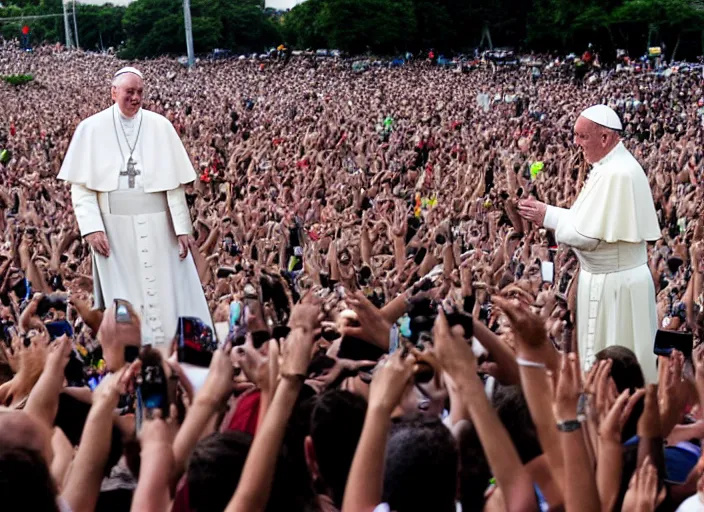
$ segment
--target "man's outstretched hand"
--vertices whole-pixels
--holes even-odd
[[[86,235],[85,239],[93,249],[97,253],[105,257],[109,257],[110,253],[110,247],[107,236],[104,232],[100,231]]]
[[[520,201],[518,205],[518,211],[521,217],[542,227],[547,209],[547,205],[531,197],[530,198]]]

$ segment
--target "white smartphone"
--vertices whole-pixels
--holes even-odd
[[[543,281],[545,282],[554,283],[554,262],[544,261],[541,264],[541,273]]]

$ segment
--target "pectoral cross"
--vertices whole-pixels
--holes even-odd
[[[127,162],[126,171],[121,171],[120,174],[122,176],[128,176],[128,185],[130,189],[135,188],[135,177],[141,174],[141,172],[135,168],[136,162],[130,157]]]

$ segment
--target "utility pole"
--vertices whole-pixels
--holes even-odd
[[[77,25],[76,12],[76,0],[73,0],[73,15],[74,29],[75,35],[74,33],[76,47],[79,48],[79,38]]]
[[[72,45],[71,36],[71,32],[68,15],[68,12],[65,0],[62,0],[64,23],[65,34],[66,46],[67,49],[70,49]]]
[[[192,26],[190,6],[190,0],[183,0],[184,19],[186,39],[187,52],[188,60],[188,67],[192,68],[195,62],[193,42]]]

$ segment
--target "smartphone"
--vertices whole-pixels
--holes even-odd
[[[121,299],[115,299],[114,303],[115,305],[115,319],[117,323],[131,323],[131,316],[129,310],[127,306],[128,302]]]
[[[151,411],[160,409],[162,418],[168,418],[170,405],[168,385],[168,380],[162,364],[162,358],[160,353],[147,345],[141,352],[140,357],[142,361],[142,368],[137,380],[137,391],[136,428],[139,433],[145,417],[149,417]]]
[[[71,337],[73,336],[73,330],[70,324],[65,320],[61,320],[50,322],[45,324],[50,337],[50,342],[64,335]]]
[[[342,337],[338,354],[338,359],[365,360],[377,360],[387,352],[364,341],[359,338],[348,335]]]
[[[216,274],[216,277],[220,279],[229,277],[231,275],[235,274],[236,270],[234,268],[228,267],[219,267]]]
[[[554,263],[549,261],[541,261],[541,273],[543,282],[554,283]]]
[[[184,363],[206,368],[209,367],[213,354],[217,348],[218,344],[211,328],[198,318],[192,317],[180,317],[178,320],[176,336],[178,340],[177,353],[178,361]]]
[[[693,333],[688,333],[676,331],[672,331],[659,329],[656,333],[653,351],[655,355],[669,357],[674,349],[683,353],[686,360],[691,360],[693,348]]]
[[[91,391],[94,391],[97,387],[101,381],[103,377],[102,375],[94,375],[87,379],[87,384]]]

